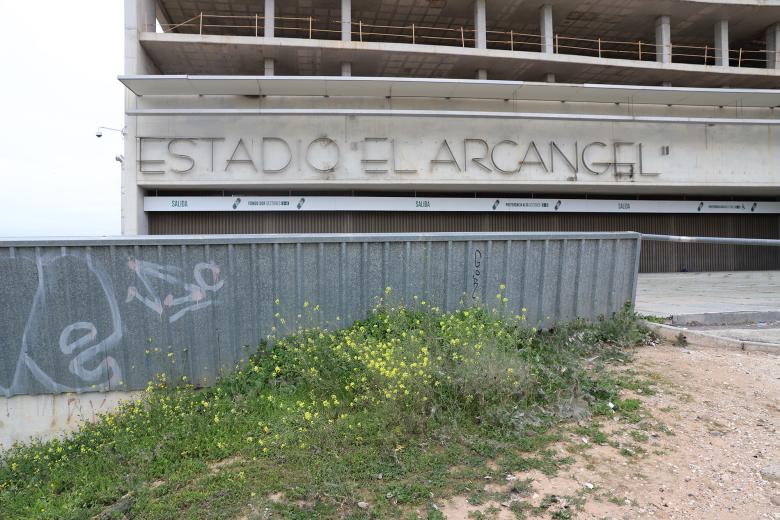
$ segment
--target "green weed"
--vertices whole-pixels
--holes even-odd
[[[541,331],[527,325],[523,313],[508,320],[503,313],[474,307],[447,314],[421,300],[415,307],[380,306],[351,326],[336,330],[314,327],[261,344],[246,364],[208,389],[161,380],[150,384],[144,397],[62,439],[16,446],[0,457],[0,508],[3,518],[78,519],[102,514],[150,519],[251,517],[308,518],[368,518],[401,517],[442,497],[470,489],[472,501],[481,501],[487,462],[494,460],[502,471],[491,476],[499,480],[505,473],[535,469],[551,474],[572,461],[546,448],[564,437],[558,423],[620,412],[630,420],[640,416],[639,401],[618,398],[625,384],[605,367],[630,360],[630,350],[650,337],[630,308],[591,324],[580,321]],[[428,511],[430,519],[441,517],[436,509]],[[598,431],[588,433],[597,443]]]

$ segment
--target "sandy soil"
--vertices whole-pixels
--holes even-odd
[[[780,464],[780,356],[757,352],[749,353],[703,348],[680,348],[664,344],[640,349],[633,367],[658,380],[656,395],[639,397],[651,411],[653,427],[643,443],[630,436],[636,425],[609,421],[604,429],[619,446],[595,445],[587,439],[575,438],[557,447],[562,454],[570,454],[572,444],[588,444],[575,454],[576,462],[551,479],[537,472],[515,474],[507,478],[532,479],[532,492],[476,507],[470,506],[464,497],[457,497],[445,504],[443,511],[447,518],[464,519],[478,509],[489,518],[516,518],[510,510],[512,500],[531,502],[535,507],[548,493],[563,497],[540,518],[550,518],[558,510],[557,518],[610,519],[654,518],[673,519],[780,519],[780,482],[764,481],[759,470],[767,466]],[[620,446],[641,446],[646,453],[636,456],[621,455]],[[511,481],[503,485],[489,484],[491,492],[509,489]],[[586,500],[579,511],[571,501],[578,496]]]

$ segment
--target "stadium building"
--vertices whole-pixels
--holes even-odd
[[[122,182],[123,234],[177,234],[513,231],[632,231],[679,235],[780,238],[780,1],[764,0],[308,0],[125,0],[125,74],[118,79],[126,86],[125,149]],[[780,253],[772,248],[650,243],[643,246],[642,271],[780,269]]]

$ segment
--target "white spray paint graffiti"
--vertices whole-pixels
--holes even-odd
[[[104,270],[94,264],[90,255],[38,255],[35,259],[37,270],[37,286],[21,340],[21,348],[12,382],[9,388],[0,387],[0,391],[7,395],[19,393],[27,386],[25,379],[30,375],[47,390],[55,393],[89,391],[106,391],[121,380],[121,371],[115,359],[107,354],[119,345],[122,339],[122,321],[110,278]],[[46,351],[46,345],[37,344],[33,337],[36,330],[46,320],[47,288],[46,271],[53,268],[58,262],[64,262],[70,259],[83,262],[89,272],[99,284],[110,315],[110,323],[102,329],[109,331],[102,339],[98,339],[98,330],[94,323],[87,321],[79,321],[65,327],[59,338],[59,348],[63,355],[70,355],[82,348],[69,362],[68,371],[87,385],[77,386],[60,383],[51,375],[44,370],[31,354],[33,350]],[[87,333],[73,341],[69,341],[72,333],[78,330],[86,330]],[[93,369],[87,367],[97,361]],[[31,261],[22,257],[19,261]]]
[[[167,318],[170,323],[176,322],[187,313],[197,311],[213,304],[214,300],[209,299],[208,293],[217,293],[224,285],[224,280],[220,280],[220,268],[212,262],[205,262],[199,263],[194,267],[193,276],[196,283],[183,282],[178,276],[181,271],[178,267],[169,265],[165,266],[151,262],[131,258],[127,263],[131,271],[135,272],[145,290],[143,294],[134,286],[128,287],[126,303],[138,300],[162,319],[167,309],[171,311]],[[176,296],[169,292],[162,300],[153,287],[152,279],[160,280],[175,287],[183,294]],[[203,276],[205,272],[210,272],[213,283],[207,283]],[[184,306],[175,312],[173,309]]]
[[[120,390],[123,376],[121,365],[115,356],[125,333],[133,334],[134,330],[125,331],[118,301],[111,276],[88,254],[61,253],[0,257],[0,273],[26,279],[10,280],[27,288],[28,301],[21,289],[9,294],[20,299],[14,305],[25,307],[29,304],[26,321],[17,321],[16,332],[0,329],[0,347],[7,353],[19,348],[15,367],[6,373],[7,386],[0,379],[0,395],[7,396],[30,392],[37,385],[42,391],[54,393]],[[166,317],[170,324],[187,315],[214,304],[215,300],[210,297],[226,284],[220,277],[220,268],[213,262],[199,262],[193,269],[194,283],[184,282],[178,274],[182,270],[174,266],[164,266],[132,258],[128,264],[141,281],[145,292],[142,296],[134,286],[129,286],[127,303],[137,299],[161,318]],[[158,296],[153,283],[154,278],[176,288],[162,299]],[[13,359],[5,355],[4,360],[13,363]],[[211,282],[205,280],[210,274]]]
[[[86,364],[94,359],[100,354],[103,344],[97,343],[77,354],[69,363],[70,372],[86,382],[94,383],[106,379],[106,374],[110,374],[107,384],[109,388],[117,388],[121,380],[121,370],[116,360],[112,356],[107,356],[93,369],[86,368]],[[65,327],[60,336],[59,346],[63,354],[70,355],[76,349],[84,347],[93,343],[97,336],[97,330],[94,324],[89,322],[78,322]],[[88,331],[86,333],[72,342],[68,342],[72,332],[80,330]],[[116,345],[112,343],[111,347]]]

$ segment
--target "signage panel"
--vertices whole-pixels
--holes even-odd
[[[522,212],[617,213],[683,213],[780,214],[780,202],[730,201],[683,201],[525,198],[385,197],[293,196],[238,196],[226,197],[191,197],[149,196],[144,198],[144,210],[150,212],[204,212],[299,211],[360,211],[405,212]]]

